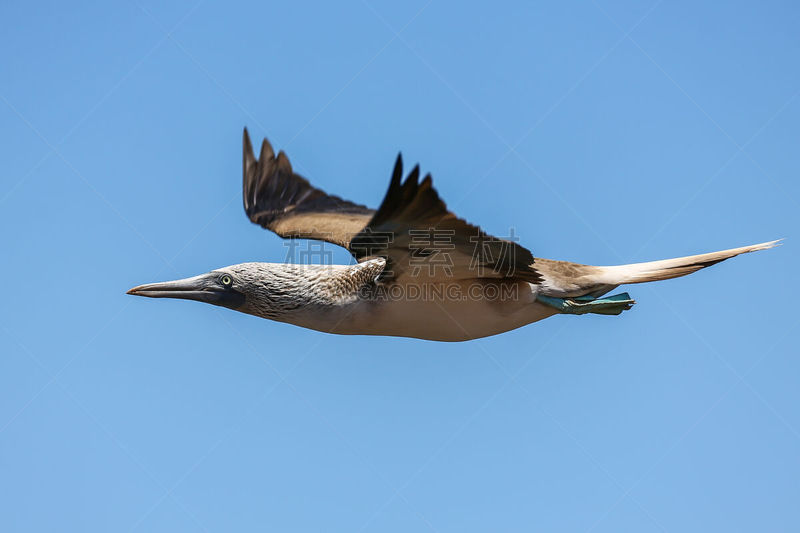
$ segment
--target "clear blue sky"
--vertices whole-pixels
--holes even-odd
[[[511,2],[507,4],[425,2],[147,2],[81,4],[6,2],[0,8],[0,127],[3,304],[0,313],[0,530],[105,532],[250,531],[510,531],[620,532],[791,531],[800,523],[800,409],[797,299],[800,115],[800,9],[795,2]],[[598,264],[632,262],[698,253],[786,237],[782,248],[741,257],[686,278],[629,288],[639,304],[621,316],[559,316],[492,339],[450,345],[406,339],[330,336],[190,302],[133,298],[123,293],[134,284],[183,277],[246,260],[282,261],[286,250],[279,238],[247,222],[240,203],[241,128],[288,151],[296,169],[330,192],[374,206],[381,200],[397,150],[433,174],[440,192],[458,214],[501,236],[511,227],[535,255]]]

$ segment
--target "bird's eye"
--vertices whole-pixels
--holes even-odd
[[[225,274],[220,278],[220,282],[223,286],[227,287],[231,286],[233,281],[230,275]]]

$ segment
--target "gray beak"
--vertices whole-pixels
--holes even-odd
[[[127,291],[127,294],[155,298],[167,298],[192,300],[236,309],[244,304],[245,296],[233,288],[227,288],[218,283],[219,273],[213,272],[179,280],[139,285]]]

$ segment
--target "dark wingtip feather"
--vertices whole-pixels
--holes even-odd
[[[249,136],[247,128],[245,126],[243,133],[243,158],[245,170],[247,170],[248,164],[255,160],[252,144]]]
[[[395,186],[399,184],[402,178],[403,164],[402,155],[399,151],[396,161],[392,174],[390,182],[390,189]]]
[[[405,183],[407,184],[410,182],[415,185],[418,183],[420,172],[420,167],[417,163],[406,179]]]
[[[253,151],[252,145],[246,126],[243,132],[243,199],[245,210],[249,209],[249,200],[254,186],[253,177],[256,172],[257,164]]]
[[[267,162],[273,158],[274,152],[272,147],[268,140],[265,137],[262,142],[261,149],[259,157],[259,161],[263,167]]]
[[[283,150],[278,152],[277,161],[278,169],[289,174],[293,173],[292,169],[291,164],[288,158]]]
[[[417,193],[418,189],[418,182],[420,171],[418,163],[412,170],[406,178],[401,188],[400,204],[406,206],[410,204]]]

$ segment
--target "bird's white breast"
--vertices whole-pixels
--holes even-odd
[[[494,297],[491,290],[487,293],[475,287],[474,282],[462,281],[455,285],[449,283],[443,291],[429,284],[416,293],[408,295],[400,287],[391,294],[356,301],[331,312],[310,312],[289,321],[301,326],[337,334],[399,336],[441,341],[461,341],[479,338],[508,331],[553,315],[556,310],[535,301],[535,286],[522,281],[515,286],[516,292],[508,292],[504,298]]]

